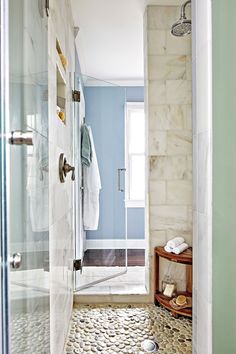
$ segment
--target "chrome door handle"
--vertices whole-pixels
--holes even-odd
[[[122,171],[126,171],[126,168],[119,168],[117,169],[118,175],[118,191],[120,192],[124,192],[124,190],[121,186],[121,173]]]
[[[33,145],[33,132],[31,131],[26,131],[26,132],[15,130],[17,131],[12,131],[8,140],[9,144],[14,145]]]
[[[20,267],[22,263],[22,255],[19,253],[15,253],[11,256],[10,257],[10,261],[9,259],[10,266],[12,269],[16,269],[20,268]]]

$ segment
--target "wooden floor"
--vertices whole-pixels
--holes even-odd
[[[93,249],[91,250],[87,250],[84,255],[83,266],[125,266],[126,250],[122,249]],[[127,249],[128,262],[128,266],[145,266],[145,249]]]

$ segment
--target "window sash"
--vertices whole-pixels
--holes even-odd
[[[126,113],[125,136],[125,154],[127,171],[126,172],[126,178],[125,199],[126,207],[133,207],[131,208],[140,207],[145,207],[145,180],[143,188],[144,190],[144,195],[142,199],[133,199],[131,198],[131,194],[132,172],[132,168],[131,166],[133,157],[143,157],[145,160],[145,148],[144,146],[144,151],[140,152],[130,152],[129,147],[130,138],[131,134],[130,133],[131,125],[130,123],[132,111],[137,110],[141,111],[140,110],[144,111],[144,103],[142,102],[134,103],[130,103],[130,102],[126,104]]]

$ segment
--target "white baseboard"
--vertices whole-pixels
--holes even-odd
[[[97,240],[86,240],[85,249],[126,249],[124,248],[131,249],[146,249],[146,240],[135,239],[123,240],[115,239],[117,240],[111,239],[99,239]]]

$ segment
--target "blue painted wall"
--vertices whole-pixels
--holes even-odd
[[[125,142],[124,131],[125,127],[124,123],[124,110],[126,101],[139,102],[144,100],[144,89],[141,87],[85,87],[84,91],[86,106],[86,123],[92,127],[93,134],[99,166],[102,184],[102,189],[100,195],[100,214],[98,231],[87,231],[87,239],[124,239],[125,235],[125,222],[124,193],[118,192],[117,183],[117,169],[124,167],[124,159],[125,153],[124,148]],[[127,208],[127,230],[128,238],[133,239],[144,239],[144,208]]]
[[[144,100],[144,87],[126,87],[126,102],[143,102]]]

